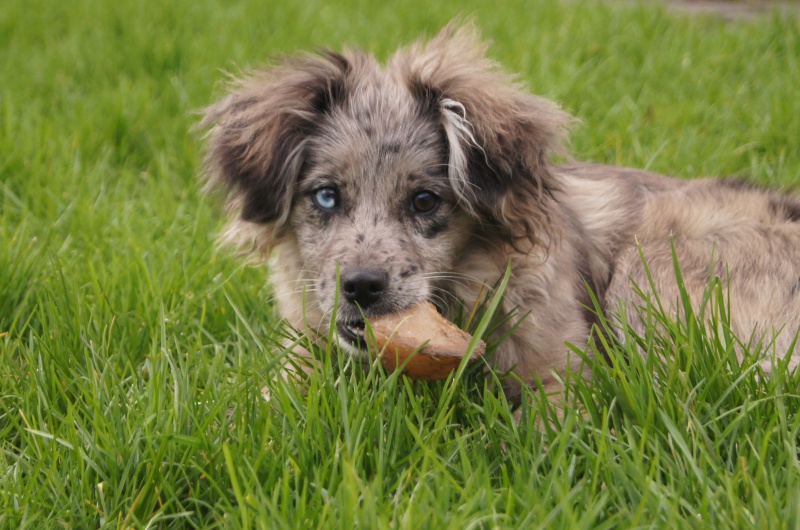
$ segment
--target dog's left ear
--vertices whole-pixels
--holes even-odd
[[[552,152],[563,153],[563,143],[571,117],[551,101],[528,94],[512,76],[502,71],[497,63],[486,57],[487,44],[481,42],[474,27],[451,24],[427,44],[418,43],[397,53],[391,64],[398,71],[421,106],[434,114],[442,125],[448,142],[450,180],[464,203],[483,220],[490,220],[511,243],[525,237],[536,244],[547,244],[549,240],[548,205],[557,186],[551,173],[549,158]]]
[[[364,54],[349,51],[347,56],[331,52],[323,52],[319,54],[287,58],[275,66],[254,72],[232,82],[225,97],[206,109],[200,126],[207,129],[206,171],[209,187],[221,189],[226,194],[233,224],[228,234],[235,244],[243,247],[251,238],[257,250],[267,249],[282,234],[292,207],[294,190],[305,160],[307,142],[321,120],[347,97],[347,78],[356,64],[364,65],[367,60]]]

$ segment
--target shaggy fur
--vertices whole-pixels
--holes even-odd
[[[484,54],[486,49],[472,28],[450,26],[428,43],[418,43],[397,52],[383,67],[361,51],[300,56],[234,81],[227,96],[207,109],[204,126],[209,128],[208,175],[211,185],[226,189],[231,220],[226,237],[238,246],[269,260],[279,311],[288,322],[299,329],[327,329],[335,311],[342,347],[357,355],[362,312],[368,317],[400,310],[427,299],[446,310],[445,300],[461,300],[469,308],[512,262],[513,270],[502,310],[528,313],[494,358],[497,370],[513,370],[523,381],[556,391],[560,374],[581,368],[564,343],[585,346],[593,324],[586,284],[608,308],[632,307],[631,281],[648,285],[638,250],[643,250],[662,300],[671,301],[678,297],[671,256],[672,239],[693,301],[699,301],[711,268],[728,286],[734,329],[740,336],[772,339],[775,331],[787,327],[775,340],[778,353],[786,353],[800,324],[800,200],[719,180],[682,181],[641,171],[596,165],[552,165],[551,154],[560,153],[571,118],[551,102],[531,95]],[[343,292],[335,309],[338,267]]]

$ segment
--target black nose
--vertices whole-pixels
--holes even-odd
[[[343,273],[341,277],[341,291],[344,297],[350,302],[358,305],[362,310],[376,303],[388,286],[388,275],[385,271],[374,269],[354,269]]]

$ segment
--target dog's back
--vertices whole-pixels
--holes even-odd
[[[677,259],[685,287],[695,307],[700,304],[710,280],[716,276],[722,283],[733,331],[745,342],[761,341],[781,357],[792,347],[800,322],[800,200],[793,196],[756,188],[739,181],[708,179],[684,181],[641,171],[603,166],[587,165],[564,167],[564,200],[587,228],[587,235],[593,239],[601,261],[612,265],[607,289],[604,293],[605,306],[608,311],[624,310],[628,320],[640,333],[644,328],[635,306],[644,304],[642,298],[634,293],[636,288],[652,296],[653,285],[661,302],[673,313],[679,305],[679,291],[673,257]],[[800,359],[793,358],[789,365],[796,366]]]

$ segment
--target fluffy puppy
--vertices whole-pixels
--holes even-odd
[[[637,170],[595,165],[553,165],[550,155],[563,152],[563,142],[571,118],[554,103],[527,93],[487,55],[473,28],[450,26],[430,41],[399,50],[383,67],[360,50],[299,56],[234,81],[225,97],[208,108],[203,123],[208,129],[207,173],[211,185],[225,189],[231,218],[226,237],[240,247],[269,260],[279,313],[295,328],[327,330],[335,313],[339,345],[358,356],[363,327],[362,313],[368,317],[398,311],[427,299],[447,311],[445,300],[461,300],[468,308],[503,274],[510,260],[513,270],[502,310],[527,314],[493,359],[498,371],[514,371],[522,381],[554,391],[566,370],[581,371],[577,355],[569,356],[565,341],[582,348],[588,339],[593,321],[586,285],[607,308],[632,307],[631,281],[648,286],[639,251],[644,253],[661,298],[669,303],[679,298],[670,254],[672,240],[692,299],[699,302],[710,272],[721,277],[729,293],[734,331],[745,337],[773,339],[773,328],[788,327],[774,341],[779,354],[787,352],[800,322],[800,202],[797,198],[714,180],[682,181]],[[634,326],[642,327],[633,310],[628,312]],[[337,273],[340,277],[341,296],[336,297]]]

